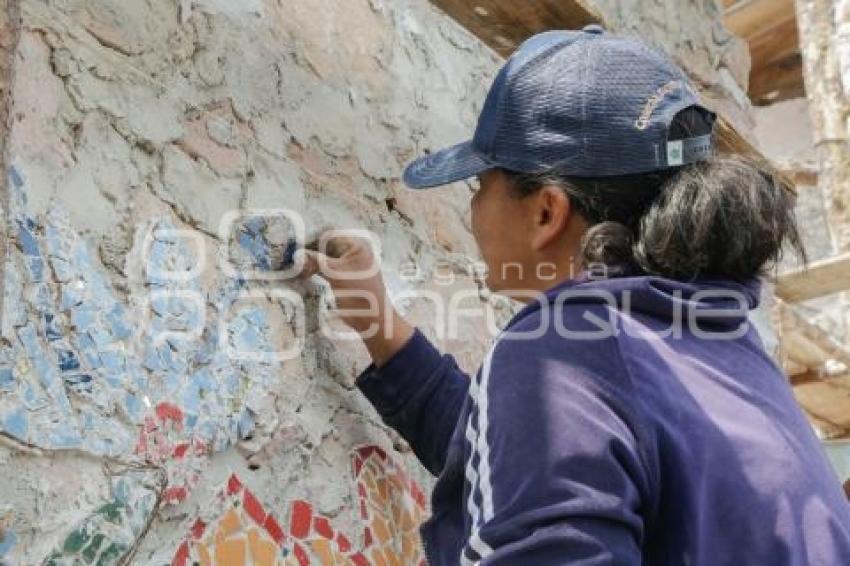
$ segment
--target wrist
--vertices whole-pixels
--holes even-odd
[[[364,343],[369,351],[375,366],[379,368],[384,365],[409,342],[414,333],[414,328],[393,309],[387,316],[377,332],[368,337],[364,337]]]

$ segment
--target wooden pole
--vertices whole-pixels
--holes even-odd
[[[819,184],[825,198],[828,222],[837,254],[850,252],[850,0],[796,0],[796,5],[807,95],[809,100],[820,171]],[[845,308],[845,336],[850,343],[850,302],[845,294],[843,301]]]

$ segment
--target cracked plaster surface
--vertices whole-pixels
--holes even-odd
[[[356,343],[330,340],[319,333],[317,314],[328,308],[327,289],[317,282],[267,281],[258,276],[286,268],[293,259],[293,228],[285,216],[256,211],[283,208],[302,217],[309,234],[327,225],[370,229],[382,243],[383,272],[392,291],[467,292],[471,309],[490,307],[504,320],[513,308],[490,299],[467,270],[476,253],[468,222],[469,187],[462,185],[414,195],[404,190],[398,176],[409,158],[468,138],[500,60],[425,0],[226,1],[222,0],[22,0],[8,152],[10,159],[2,334],[0,342],[0,468],[17,470],[8,480],[0,512],[0,561],[24,564],[88,555],[101,563],[169,564],[197,516],[207,516],[220,489],[235,473],[273,514],[303,499],[344,531],[358,526],[357,489],[348,470],[353,446],[382,445],[427,489],[430,481],[408,450],[353,387],[353,379],[368,360]],[[459,338],[436,341],[473,371],[491,336],[479,320],[464,320]],[[407,300],[401,306],[427,334],[435,335],[435,315],[427,301]],[[308,316],[300,329],[281,289],[301,298]],[[271,353],[301,339],[302,355],[279,361]],[[711,33],[708,23],[689,38],[697,50]],[[235,265],[259,277],[236,276],[222,265]],[[626,8],[610,3],[614,15]],[[413,264],[415,276],[402,275]]]
[[[229,475],[236,472],[271,509],[301,497],[344,526],[357,524],[355,485],[345,482],[351,447],[372,443],[393,451],[426,487],[429,481],[405,447],[353,388],[352,380],[367,360],[356,344],[334,342],[319,334],[315,314],[327,308],[327,291],[321,284],[247,279],[222,270],[222,260],[253,273],[274,273],[292,261],[292,231],[285,218],[250,212],[282,208],[302,216],[310,233],[326,225],[370,228],[383,243],[384,272],[394,291],[413,289],[427,282],[440,259],[474,257],[473,241],[463,222],[469,191],[462,186],[414,202],[397,180],[403,163],[415,154],[467,137],[498,61],[491,52],[456,47],[473,44],[469,36],[424,2],[322,1],[321,10],[333,17],[315,18],[316,6],[306,3],[149,0],[145,2],[28,0],[20,3],[22,26],[14,61],[21,78],[13,83],[13,118],[9,146],[9,213],[0,368],[0,465],[21,470],[9,481],[2,560],[21,564],[88,554],[101,563],[169,563],[194,516],[205,509]],[[297,293],[310,315],[303,330],[294,325],[292,309],[274,290]],[[303,355],[279,361],[270,353],[301,339]],[[429,333],[433,317],[414,301],[407,307]],[[471,367],[485,343],[457,349]],[[398,266],[411,261],[420,269],[416,279],[401,277]],[[475,294],[478,285],[467,275],[463,283]]]

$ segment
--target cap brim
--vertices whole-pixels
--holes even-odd
[[[468,179],[496,166],[486,158],[475,152],[471,141],[459,144],[420,158],[409,164],[404,173],[403,180],[410,187],[414,189],[422,189],[434,187]]]

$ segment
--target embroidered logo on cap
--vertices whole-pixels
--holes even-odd
[[[636,128],[640,130],[646,130],[649,126],[652,115],[664,98],[681,86],[681,81],[675,80],[669,82],[660,88],[648,99],[640,116],[635,123]]]

